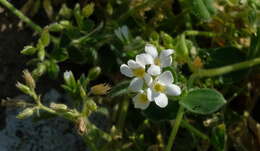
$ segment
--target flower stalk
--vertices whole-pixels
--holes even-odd
[[[256,65],[260,64],[260,58],[255,58],[250,60],[238,63],[217,68],[209,69],[202,69],[197,71],[192,74],[191,78],[196,78],[211,77],[226,74],[235,71],[252,67]]]
[[[174,123],[169,139],[166,147],[165,151],[171,151],[173,145],[178,131],[182,121],[184,113],[185,113],[184,111],[184,107],[180,105],[180,107],[179,107],[175,122]]]
[[[16,8],[10,3],[6,0],[0,0],[0,3],[10,10],[10,11],[18,17],[24,22],[29,25],[32,29],[39,33],[41,33],[43,29],[38,25],[34,23],[31,19],[24,15],[21,11]]]

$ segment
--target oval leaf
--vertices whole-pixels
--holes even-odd
[[[206,88],[202,89],[200,89],[194,90],[188,93],[188,95],[181,100],[180,103],[182,105],[191,112],[201,114],[209,114],[214,112],[221,108],[226,102],[225,98],[220,93],[215,90]]]

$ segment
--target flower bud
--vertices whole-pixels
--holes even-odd
[[[51,108],[55,110],[67,110],[68,107],[64,104],[57,104],[52,102],[51,104],[50,102],[50,108]]]
[[[84,104],[85,106],[84,109],[85,107],[88,111],[92,112],[90,111],[96,111],[97,110],[97,106],[95,102],[91,99],[85,100],[86,102]]]
[[[65,84],[69,85],[67,86],[72,86],[76,85],[76,83],[73,73],[70,71],[65,71],[64,74],[64,78]]]
[[[91,69],[90,70],[87,77],[89,80],[93,80],[97,78],[100,74],[101,72],[101,68],[99,67],[95,67]]]
[[[26,109],[19,113],[16,117],[19,119],[24,119],[29,117],[33,115],[35,108],[26,108]]]
[[[61,16],[66,18],[69,19],[72,15],[72,10],[69,8],[68,8],[66,4],[63,4],[59,12],[59,16],[60,14]]]
[[[25,79],[26,85],[30,87],[31,89],[35,89],[36,86],[35,81],[32,76],[30,72],[28,70],[24,70],[23,73],[23,78]]]
[[[75,127],[77,131],[80,135],[82,135],[87,132],[86,121],[86,119],[84,117],[80,117],[77,121],[76,119]]]
[[[96,85],[90,88],[92,89],[90,90],[92,94],[97,95],[103,95],[107,94],[107,92],[112,88],[107,84],[100,84]]]
[[[50,24],[48,28],[50,32],[51,31],[54,32],[58,32],[64,29],[65,28],[61,25],[57,23],[52,23],[54,24]]]
[[[31,94],[31,89],[27,86],[19,82],[17,82],[16,87],[21,91],[26,94],[30,94],[29,95]]]
[[[86,96],[86,92],[82,86],[79,87],[80,91],[80,96],[83,98],[87,97]]]

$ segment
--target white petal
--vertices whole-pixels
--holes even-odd
[[[172,57],[170,56],[166,57],[165,58],[160,60],[161,64],[162,69],[163,68],[166,67],[171,66],[172,62]]]
[[[148,54],[143,53],[136,56],[136,62],[141,64],[145,66],[145,65],[152,64],[153,64],[153,57],[152,56]]]
[[[160,54],[159,58],[162,59],[160,58],[171,56],[174,52],[174,50],[172,49],[165,49],[167,50],[162,50],[160,53]]]
[[[133,99],[135,109],[136,108],[143,109],[143,110],[147,108],[148,108],[148,107],[150,103],[150,101],[145,102],[145,103],[140,100],[140,95],[142,94],[137,94]]]
[[[145,73],[144,79],[146,83],[148,86],[149,88],[152,84],[153,80],[151,76],[152,75],[146,74]]]
[[[163,93],[161,93],[156,97],[154,98],[155,102],[159,107],[163,108],[167,106],[168,104],[168,100],[167,96]]]
[[[161,68],[159,66],[155,65],[151,65],[148,70],[147,72],[151,75],[155,76],[160,74],[161,72]]]
[[[166,71],[162,73],[158,78],[158,82],[163,83],[161,84],[167,85],[171,84],[173,81],[173,77],[171,72],[170,71]]]
[[[147,97],[149,101],[153,101],[152,93],[152,89],[150,88],[148,88],[147,91]]]
[[[130,60],[127,62],[128,66],[132,69],[140,68],[144,68],[144,66],[142,64],[138,63],[135,61],[131,59],[132,60]]]
[[[143,80],[140,78],[134,78],[131,82],[129,86],[130,90],[135,91],[133,92],[137,92],[141,90],[143,86]]]
[[[181,94],[181,90],[179,86],[174,84],[169,84],[171,85],[167,85],[166,88],[166,94],[173,96],[179,96]]]
[[[145,52],[149,54],[154,58],[155,58],[159,55],[158,54],[156,47],[150,44],[147,44],[145,47]]]
[[[120,72],[126,76],[129,77],[133,77],[133,75],[132,71],[126,64],[122,64],[120,67]]]

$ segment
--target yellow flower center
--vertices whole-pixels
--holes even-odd
[[[154,60],[154,64],[158,66],[160,66],[161,63],[159,58],[157,58]]]
[[[156,83],[153,88],[154,88],[155,91],[160,92],[164,92],[166,88],[165,86],[160,84],[161,83]]]
[[[143,68],[135,68],[137,69],[133,69],[133,74],[137,77],[142,77],[140,78],[144,77],[145,73],[145,69]]]
[[[139,97],[139,101],[144,104],[146,104],[148,102],[147,95],[145,94],[140,94]]]

